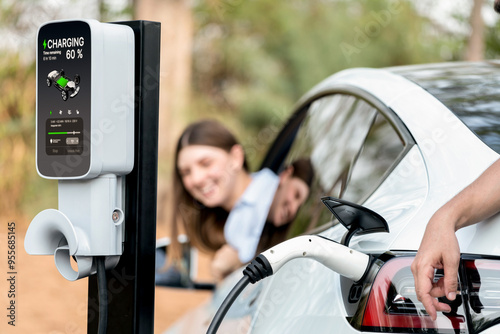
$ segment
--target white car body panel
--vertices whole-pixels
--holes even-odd
[[[352,69],[337,73],[317,85],[299,101],[298,107],[316,97],[341,88],[352,87],[369,93],[393,110],[406,126],[416,143],[380,186],[363,204],[388,220],[390,233],[377,233],[352,237],[349,247],[362,252],[378,254],[390,251],[417,251],[427,223],[435,211],[475,179],[500,156],[487,146],[438,100],[414,83],[387,70],[367,69]],[[288,263],[275,275],[245,290],[227,314],[228,323],[234,322],[232,326],[223,323],[218,333],[261,333],[265,334],[282,333],[361,333],[352,327],[346,319],[348,315],[341,290],[341,277],[318,263],[307,259],[296,259]],[[462,253],[500,256],[500,222],[497,216],[482,223],[462,229],[457,233]],[[204,307],[207,314],[213,313],[242,274],[238,273],[226,280],[224,288],[219,286],[211,304]],[[337,225],[321,233],[327,237],[338,242],[346,231],[343,226]],[[499,324],[486,330],[482,333],[496,333],[500,330]],[[179,329],[167,333],[184,333]],[[234,318],[241,318],[239,325]]]

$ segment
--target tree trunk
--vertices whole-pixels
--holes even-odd
[[[135,19],[142,20],[156,21],[161,23],[161,50],[160,73],[160,98],[159,143],[158,214],[158,221],[161,231],[168,214],[166,207],[171,181],[173,154],[175,142],[181,131],[180,125],[184,119],[183,115],[187,108],[190,93],[193,29],[192,14],[189,0],[134,0],[134,11]]]
[[[478,61],[484,59],[484,24],[483,19],[481,13],[483,2],[483,0],[473,0],[473,4],[470,18],[471,34],[468,41],[467,46],[465,58],[467,60],[474,61]]]

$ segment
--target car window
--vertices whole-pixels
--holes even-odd
[[[340,197],[359,203],[374,191],[404,149],[404,144],[397,132],[382,114],[370,104],[363,100],[354,96],[345,94],[334,94],[319,99],[312,103],[305,118],[298,131],[293,144],[285,160],[285,166],[300,158],[309,158],[314,170],[314,177],[310,190],[310,195],[299,211],[294,223],[292,234],[298,234],[314,228],[326,222],[331,221],[331,215],[324,207],[320,200],[322,196]]]
[[[378,113],[365,141],[360,150],[359,155],[351,169],[348,184],[342,197],[347,200],[359,203],[374,191],[404,149],[404,143],[392,126],[382,114]]]

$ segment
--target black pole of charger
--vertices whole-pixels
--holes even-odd
[[[160,23],[147,21],[116,22],[130,26],[134,30],[136,47],[135,60],[135,163],[133,171],[126,178],[126,198],[124,252],[116,268],[107,272],[108,306],[108,333],[140,334],[154,332],[155,253],[157,193],[158,131],[159,101]],[[98,332],[99,306],[97,280],[95,274],[89,278],[87,317],[87,332],[93,334]]]

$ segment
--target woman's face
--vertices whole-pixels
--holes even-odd
[[[228,152],[222,149],[216,147],[201,145],[190,145],[181,149],[178,155],[178,160],[177,167],[181,176],[182,181],[186,190],[197,200],[207,207],[215,207],[222,206],[230,200],[235,183],[235,177],[238,171],[241,167],[233,151]]]
[[[309,195],[309,188],[305,182],[299,178],[289,176],[281,180],[270,208],[268,218],[273,224],[278,227],[290,222],[294,219],[300,207],[306,200]]]

